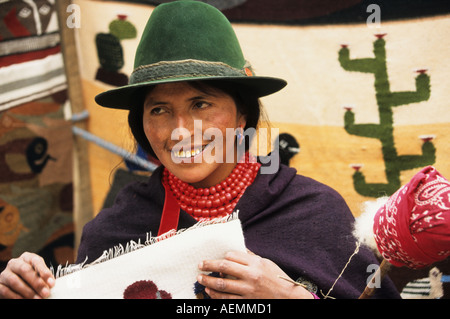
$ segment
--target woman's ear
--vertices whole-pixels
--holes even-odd
[[[244,128],[246,127],[247,117],[246,115],[239,113],[238,114],[238,118],[237,125],[238,123],[237,127],[241,127]]]

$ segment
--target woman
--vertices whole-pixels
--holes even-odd
[[[229,22],[218,10],[204,3],[195,1],[177,1],[159,6],[153,11],[136,52],[135,67],[129,85],[102,93],[95,98],[101,106],[129,109],[129,125],[136,140],[148,153],[158,158],[162,165],[152,175],[147,183],[132,183],[119,193],[113,206],[101,212],[85,226],[78,254],[78,262],[95,260],[105,250],[115,245],[133,240],[144,240],[147,232],[162,234],[168,230],[188,228],[198,221],[227,215],[238,209],[249,253],[229,252],[223,260],[205,260],[199,266],[201,271],[221,273],[218,277],[203,275],[197,279],[211,298],[315,298],[331,290],[331,297],[356,298],[363,291],[368,275],[367,266],[378,262],[371,253],[361,248],[339,280],[334,284],[355,248],[355,241],[351,235],[353,217],[343,199],[332,189],[313,180],[296,174],[295,169],[280,165],[275,173],[263,171],[277,160],[256,162],[247,151],[251,136],[245,133],[256,127],[260,118],[259,97],[276,92],[287,84],[281,79],[255,76],[243,57],[239,44]],[[22,257],[12,260],[0,278],[0,295],[4,297],[46,297],[54,284],[54,280],[44,263],[37,255],[26,253]],[[397,291],[387,279],[378,291],[379,297],[398,297]],[[298,279],[309,283],[309,290],[292,282]]]

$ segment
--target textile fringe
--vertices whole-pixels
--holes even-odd
[[[107,261],[148,246],[152,245],[161,241],[188,231],[211,225],[229,222],[238,219],[239,210],[237,210],[229,215],[224,217],[218,218],[208,221],[199,222],[188,228],[177,230],[178,231],[172,230],[164,234],[155,237],[151,235],[151,231],[147,233],[145,242],[142,244],[140,239],[137,241],[130,240],[124,247],[122,244],[117,245],[104,251],[102,255],[90,264],[86,264],[88,257],[86,257],[85,261],[79,264],[73,264],[59,265],[55,270],[53,266],[50,269],[55,277],[58,278],[68,275],[81,270]]]

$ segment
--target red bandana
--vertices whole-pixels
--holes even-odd
[[[378,249],[383,257],[393,265],[398,267],[405,266],[415,269],[421,268],[446,258],[450,255],[450,183],[434,168],[430,166],[423,169],[413,177],[411,181],[390,197],[385,205],[379,209],[374,218],[374,234]]]

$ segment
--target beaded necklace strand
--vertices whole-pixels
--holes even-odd
[[[261,164],[256,162],[247,152],[244,161],[238,163],[227,178],[221,182],[213,186],[206,188],[195,188],[191,185],[179,179],[165,168],[163,172],[162,181],[170,190],[180,207],[198,221],[205,221],[220,217],[224,217],[232,213],[234,208],[248,186],[252,184],[259,170]]]

